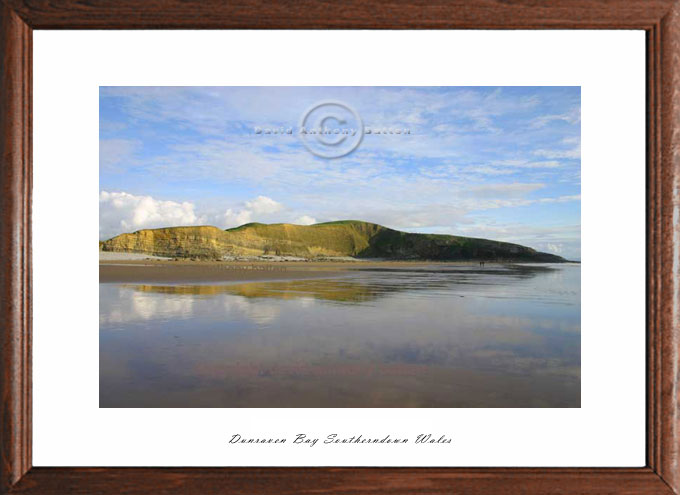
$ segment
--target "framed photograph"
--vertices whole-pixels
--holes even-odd
[[[680,2],[676,0],[558,0],[539,5],[495,1],[408,3],[213,4],[174,1],[35,4],[1,1],[0,316],[2,320],[2,493],[414,493],[679,493],[677,384],[679,315]]]

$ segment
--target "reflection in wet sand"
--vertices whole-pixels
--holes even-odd
[[[224,285],[179,285],[169,286],[147,285],[129,285],[125,286],[138,291],[168,294],[209,295],[226,294],[231,294],[249,298],[267,298],[290,299],[310,298],[334,301],[356,302],[367,301],[378,297],[379,292],[371,287],[351,281],[347,281],[331,279],[327,280],[304,280],[277,282],[234,284]]]
[[[100,284],[100,405],[104,407],[580,407],[580,266],[508,266],[489,269],[438,265],[431,268],[359,270],[338,278],[211,285],[138,285]]]

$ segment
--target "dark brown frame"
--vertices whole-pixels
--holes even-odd
[[[0,425],[0,493],[48,494],[52,493],[101,494],[241,493],[246,494],[354,493],[577,494],[680,494],[680,4],[680,0],[339,0],[329,1],[191,0],[0,0],[0,338],[2,363]],[[31,466],[31,331],[32,29],[294,29],[644,29],[647,43],[647,467],[635,468],[502,468],[224,468],[214,469],[160,468],[35,468]]]

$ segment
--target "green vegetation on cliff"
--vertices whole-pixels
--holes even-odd
[[[132,252],[159,256],[221,259],[226,256],[251,256],[274,255],[310,258],[348,256],[362,258],[406,259],[419,260],[502,260],[548,262],[565,262],[564,258],[546,253],[542,253],[521,245],[490,240],[448,235],[406,233],[363,221],[347,220],[306,226],[287,224],[272,224],[250,223],[226,231],[212,226],[178,227],[142,230],[128,234],[122,234],[103,242],[99,248],[105,251]]]

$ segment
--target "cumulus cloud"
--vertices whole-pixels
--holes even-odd
[[[220,212],[201,211],[191,202],[161,201],[150,196],[136,195],[125,192],[117,192],[101,191],[100,196],[100,239],[107,239],[119,234],[149,228],[195,225],[214,225],[221,228],[230,228],[256,221],[268,222],[273,221],[285,221],[293,218],[293,212],[285,212],[284,205],[266,196],[260,196]],[[314,218],[304,215],[295,222],[302,224],[317,223]],[[283,214],[283,219],[271,217],[278,213]]]
[[[153,228],[184,225],[195,225],[203,220],[196,214],[194,205],[189,202],[181,202],[157,200],[149,196],[140,196],[122,192],[115,192],[101,191],[99,199],[100,235],[102,239],[109,238],[124,232],[129,232],[145,228]]]
[[[251,211],[255,214],[270,214],[275,213],[283,209],[283,205],[280,203],[268,197],[264,196],[259,196],[251,201],[247,201],[245,204],[247,209]]]
[[[221,215],[217,217],[217,221],[215,223],[219,226],[225,228],[236,227],[248,223],[252,222],[252,212],[247,210],[236,210],[229,208]]]
[[[218,215],[213,223],[222,228],[228,228],[237,227],[244,224],[256,221],[268,222],[272,219],[272,215],[282,211],[285,209],[284,205],[266,196],[261,195],[251,200],[244,202],[242,208],[229,208],[222,214]]]
[[[312,217],[307,215],[303,215],[294,220],[294,223],[300,225],[312,225],[318,222],[316,219]]]

